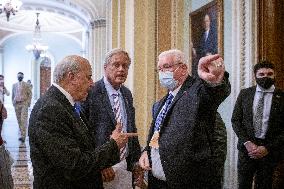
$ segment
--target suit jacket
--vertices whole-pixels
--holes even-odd
[[[170,106],[166,116],[161,125],[159,143],[159,150],[161,161],[167,182],[169,188],[204,188],[202,183],[210,183],[209,175],[214,175],[215,167],[210,161],[215,153],[212,145],[213,132],[215,127],[215,117],[218,106],[230,93],[230,85],[226,77],[223,84],[215,87],[211,87],[202,80],[188,76]],[[150,128],[146,150],[148,150],[149,158],[151,162],[149,143],[153,134],[156,119],[167,97],[167,94],[155,105],[159,108],[153,107],[159,111],[154,111],[153,121]]]
[[[244,145],[245,141],[250,141],[254,142],[256,141],[253,123],[253,104],[256,88],[255,86],[249,88],[241,90],[236,102],[232,116],[232,125],[234,130],[238,137],[238,149],[246,153],[247,151]],[[283,150],[284,138],[284,92],[276,88],[273,94],[272,101],[270,116],[269,115],[268,129],[265,138],[266,145],[265,146],[271,154],[275,157],[279,156],[279,152],[282,148]]]
[[[101,79],[94,84],[89,92],[88,96],[85,102],[82,103],[83,110],[89,121],[91,129],[95,135],[96,146],[100,146],[106,142],[110,140],[110,136],[112,132],[115,128],[116,124],[115,116],[104,84],[103,79]],[[124,99],[127,116],[127,132],[137,132],[137,129],[135,125],[135,110],[133,106],[133,100],[132,95],[129,89],[124,86],[123,85],[120,89]],[[133,163],[137,162],[141,154],[140,147],[137,136],[132,138],[129,138],[128,143],[129,154],[127,158],[126,158],[129,172],[133,167]]]
[[[32,92],[29,84],[23,81],[22,82],[22,88],[23,102],[27,104],[29,106],[31,103],[32,96]],[[12,90],[12,102],[15,107],[16,101],[15,103],[15,98],[17,91],[17,87],[18,89],[19,82],[18,82],[14,84],[13,83]]]
[[[205,32],[200,36],[200,40],[199,45],[197,49],[197,52],[198,60],[202,57],[206,56],[207,53],[216,54],[218,51],[218,44],[217,39],[218,39],[216,31],[211,27],[208,34],[207,40],[205,42]]]
[[[29,137],[31,156],[34,174],[34,189],[94,189],[103,188],[100,171],[105,168],[115,164],[119,161],[119,150],[115,141],[111,140],[105,144],[97,148],[91,132],[89,130],[83,114],[81,114],[82,120],[74,113],[72,106],[65,96],[54,86],[51,86],[43,97],[37,101],[31,113],[29,124]]]

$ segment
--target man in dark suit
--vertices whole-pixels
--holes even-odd
[[[177,189],[184,188],[216,188],[215,178],[216,170],[212,161],[211,161],[215,153],[212,145],[212,141],[215,124],[215,117],[218,106],[230,93],[230,86],[227,76],[224,76],[224,66],[222,58],[217,55],[210,55],[201,59],[199,65],[199,76],[201,79],[189,76],[188,69],[185,59],[184,53],[176,49],[163,52],[159,55],[157,68],[159,71],[159,78],[161,85],[169,90],[169,93],[158,102],[158,111],[153,117],[153,121],[149,132],[147,145],[139,161],[142,168],[149,170],[149,188],[153,189],[168,188],[173,188]]]
[[[97,148],[96,142],[93,138],[92,134],[88,128],[88,124],[83,114],[75,111],[73,105],[77,102],[85,100],[89,89],[92,84],[92,71],[89,62],[80,56],[72,55],[64,58],[60,63],[56,65],[54,72],[54,83],[48,90],[36,103],[32,111],[29,122],[29,135],[31,156],[34,178],[33,189],[61,189],[65,188],[72,189],[103,189],[101,174],[100,171],[107,167],[113,165],[119,161],[119,149],[124,147],[129,136],[137,136],[137,134],[129,133],[121,133],[121,126],[118,124],[112,133],[109,141]]]
[[[107,53],[104,66],[105,74],[103,78],[95,83],[90,90],[86,101],[81,104],[89,121],[95,136],[96,146],[100,146],[109,140],[117,122],[121,122],[124,132],[137,132],[135,124],[135,110],[133,106],[133,100],[131,92],[128,88],[123,85],[127,77],[129,68],[131,61],[127,52],[121,49],[117,48]],[[137,137],[134,137],[128,140],[127,148],[125,149],[126,153],[125,157],[121,157],[120,163],[112,167],[110,167],[102,171],[102,174],[105,182],[105,188],[132,188],[132,178],[131,173],[124,172],[127,170],[136,172],[138,168],[136,164],[138,161],[141,154],[140,146]],[[118,94],[118,112],[116,112],[116,105],[114,97],[115,94]],[[120,113],[120,117],[118,121],[117,113]],[[122,174],[130,175],[130,179]],[[134,175],[136,180],[138,175]]]
[[[262,61],[254,66],[254,72],[257,85],[252,87],[241,90],[236,102],[232,117],[232,125],[235,132],[238,137],[238,148],[239,152],[238,165],[238,183],[240,189],[252,188],[253,177],[255,176],[255,187],[259,189],[267,189],[272,188],[272,178],[273,170],[279,159],[280,152],[284,142],[284,94],[280,89],[275,88],[274,84],[275,78],[274,65],[268,61]]]
[[[202,31],[198,41],[199,41],[196,47],[194,48],[193,49],[193,59],[195,60],[195,64],[193,70],[193,71],[197,73],[193,73],[194,76],[197,76],[198,63],[199,59],[210,54],[216,54],[218,51],[218,38],[216,28],[216,26],[213,27],[209,14],[205,14],[204,16],[203,23],[203,28],[204,30]]]

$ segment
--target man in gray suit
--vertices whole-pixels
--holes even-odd
[[[36,103],[31,113],[29,124],[29,133],[31,157],[33,168],[34,178],[33,189],[42,189],[99,189],[103,188],[101,172],[104,169],[119,162],[119,153],[120,149],[125,147],[129,137],[138,135],[135,133],[121,133],[121,125],[117,124],[115,129],[110,135],[110,140],[98,147],[90,130],[87,120],[82,112],[75,111],[74,106],[75,102],[79,102],[85,100],[88,94],[88,90],[92,84],[92,71],[88,60],[79,56],[72,55],[64,58],[60,63],[56,65],[54,72],[54,83],[48,90]]]
[[[17,83],[13,84],[12,91],[12,102],[15,109],[15,111],[19,127],[21,135],[22,136],[18,139],[22,142],[24,142],[26,137],[26,131],[28,116],[28,109],[31,103],[32,93],[31,89],[29,86],[29,84],[24,81],[23,82],[24,74],[21,72],[20,71],[17,75],[18,81]]]
[[[214,166],[216,154],[213,142],[213,135],[215,127],[216,114],[218,106],[230,93],[230,85],[228,79],[228,75],[225,70],[222,58],[217,55],[210,55],[200,59],[198,69],[199,78],[193,78],[189,75],[184,53],[179,50],[175,49],[163,52],[159,55],[157,68],[159,71],[159,79],[162,86],[168,89],[169,93],[158,102],[158,111],[153,117],[153,121],[150,128],[148,138],[147,145],[139,161],[142,168],[149,171],[149,189],[164,189],[168,188],[177,189],[183,188],[206,189],[212,189],[220,187],[219,180],[214,178],[218,171]]]
[[[127,52],[121,49],[117,48],[107,53],[104,66],[105,73],[104,77],[93,85],[86,100],[82,105],[95,136],[96,145],[99,146],[110,140],[110,135],[115,128],[115,126],[119,121],[123,126],[123,132],[137,132],[135,124],[135,110],[133,106],[133,100],[131,92],[128,88],[123,85],[127,77],[129,68],[131,61]],[[124,157],[121,158],[120,163],[112,167],[110,167],[102,171],[103,178],[105,182],[105,188],[132,188],[132,177],[130,172],[135,172],[138,168],[136,163],[138,162],[140,155],[140,147],[137,136],[133,138],[129,139],[125,152],[121,151],[121,156],[125,153]],[[134,179],[138,179],[138,175],[134,175]],[[126,175],[130,175],[130,178],[126,179]],[[116,96],[118,96],[118,101],[116,101]]]

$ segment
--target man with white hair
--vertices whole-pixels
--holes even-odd
[[[89,89],[93,83],[91,66],[86,59],[76,55],[72,55],[64,58],[54,69],[54,82],[48,90],[36,103],[32,111],[29,122],[29,133],[31,157],[33,168],[34,178],[33,189],[60,189],[64,188],[73,189],[103,189],[101,171],[102,170],[119,162],[119,150],[124,147],[129,137],[138,135],[135,133],[121,133],[121,128],[120,124],[116,124],[116,128],[110,135],[110,140],[98,147],[97,146],[93,136],[89,129],[90,127],[83,113],[74,108],[75,102],[79,102],[85,100]]]
[[[230,85],[228,80],[228,76],[225,70],[222,58],[218,55],[210,55],[200,59],[198,70],[199,78],[194,78],[189,75],[184,53],[179,50],[174,49],[160,53],[158,59],[157,69],[159,73],[159,79],[162,86],[169,90],[166,96],[165,96],[153,106],[154,111],[153,120],[149,132],[147,145],[139,161],[142,168],[146,170],[151,170],[149,173],[149,189],[165,189],[169,188],[176,189],[184,188],[205,189],[220,188],[219,180],[214,178],[217,170],[215,167],[215,154],[213,146],[213,138],[217,109],[220,104],[230,93]]]
[[[131,63],[131,60],[128,54],[124,49],[116,48],[108,52],[105,59],[104,68],[105,73],[103,78],[96,82],[91,88],[86,101],[82,105],[94,133],[96,144],[99,146],[103,144],[109,140],[111,132],[115,129],[115,126],[118,122],[122,124],[122,132],[138,132],[135,123],[135,109],[133,105],[133,100],[131,92],[127,87],[122,84],[127,80],[128,70]],[[132,173],[138,173],[139,171],[138,161],[141,153],[138,137],[134,137],[129,140],[125,149],[121,150],[120,154],[120,162],[114,166],[102,170],[102,174],[104,182],[104,187],[107,189],[115,189],[119,188],[128,189],[132,189],[134,183],[138,178],[140,174],[133,174],[133,181],[132,178]]]

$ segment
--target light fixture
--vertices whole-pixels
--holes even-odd
[[[33,43],[26,46],[26,48],[28,51],[32,51],[36,60],[40,58],[41,53],[45,53],[48,48],[48,46],[41,45],[41,43],[40,43],[42,39],[41,36],[41,34],[39,20],[38,18],[40,13],[36,13],[37,18],[34,32],[33,37]]]
[[[0,14],[4,12],[5,12],[7,20],[8,22],[11,14],[15,15],[15,11],[16,13],[20,8],[22,4],[23,3],[19,0],[0,0]]]

